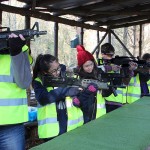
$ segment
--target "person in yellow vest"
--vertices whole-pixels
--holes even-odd
[[[123,92],[123,95],[126,95],[125,100],[126,98],[126,102],[130,104],[138,100],[142,97],[145,96],[149,96],[149,91],[150,87],[149,89],[150,78],[149,71],[150,71],[148,67],[142,67],[142,69],[139,65],[139,67],[136,67],[138,68],[134,70],[134,76],[131,78],[129,83],[126,88],[126,91]],[[144,62],[148,64],[150,59],[150,55],[148,53],[143,55],[142,59],[146,61],[147,62]]]
[[[35,65],[33,69],[33,80],[32,85],[34,89],[35,93],[35,97],[39,104],[37,117],[38,119],[38,137],[47,140],[62,134],[75,128],[83,124],[83,116],[82,112],[78,109],[73,108],[72,99],[68,98],[70,97],[75,96],[80,92],[78,88],[76,87],[63,87],[65,88],[59,87],[55,89],[54,88],[56,87],[51,86],[45,87],[43,84],[43,79],[42,81],[43,76],[47,76],[58,78],[56,77],[64,76],[64,72],[66,68],[65,65],[59,63],[58,59],[55,57],[49,54],[45,54],[43,55],[41,54],[37,57]],[[74,115],[78,114],[80,116],[79,117]]]
[[[126,88],[114,88],[115,92],[116,92],[117,96],[114,96],[114,94],[112,88],[108,89],[110,90],[102,90],[102,96],[105,98],[106,102],[106,111],[107,113],[112,111],[123,106],[123,104],[126,104],[127,102],[125,96],[126,98],[125,92],[126,94]],[[109,43],[106,43],[102,45],[101,48],[102,59],[104,59],[104,63],[103,68],[104,68],[103,70],[107,73],[120,73],[121,68],[122,70],[121,66],[120,66],[110,63],[110,61],[113,57],[115,53],[115,50],[113,46]],[[120,82],[124,83],[124,85],[128,85],[130,81],[131,77],[135,76],[133,70],[135,70],[137,66],[137,64],[133,62],[130,62],[129,65],[129,67],[122,69],[126,69],[126,71],[129,76],[129,78],[124,78],[120,80],[119,79],[115,79],[113,80],[113,84],[118,84]]]
[[[150,69],[147,65],[147,67],[142,67],[141,72],[139,69],[135,70],[135,71],[138,77],[138,73],[139,74],[139,78],[141,90],[141,97],[145,96],[149,96],[150,94]],[[146,62],[150,67],[150,53],[145,53],[144,55],[143,53],[142,60],[145,60],[145,64]],[[142,70],[143,69],[145,70]]]
[[[89,85],[86,92],[81,94],[77,97],[74,100],[74,105],[77,107],[81,108],[81,109],[83,112],[84,119],[84,123],[86,123],[99,117],[105,114],[106,112],[105,106],[105,102],[101,95],[101,91],[98,91],[98,87],[94,84],[91,83],[91,85]],[[94,79],[99,80],[100,78],[100,74],[102,71],[102,70],[97,68],[97,65],[94,58],[92,54],[85,50],[84,46],[80,45],[77,45],[76,50],[77,48],[77,54],[78,70],[78,74],[80,79]]]
[[[28,113],[27,98],[26,89],[29,87],[32,80],[29,61],[27,51],[23,52],[23,47],[24,47],[26,43],[24,37],[21,35],[18,36],[13,33],[9,35],[8,44],[9,49],[0,50],[0,149],[3,150],[25,150],[25,132],[24,125],[23,123],[28,121]]]
[[[101,60],[104,65],[99,66],[102,67],[103,71],[106,72],[119,72],[121,67],[117,65],[113,64],[112,64],[108,61],[110,60],[114,57],[115,51],[114,47],[109,43],[104,43],[101,47],[101,54],[102,60]]]

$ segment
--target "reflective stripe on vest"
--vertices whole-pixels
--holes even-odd
[[[104,115],[105,114],[106,114],[105,100],[102,96],[101,92],[99,90],[97,93],[97,106],[96,119]]]
[[[83,120],[83,114],[80,108],[75,107],[72,102],[72,98],[70,97],[66,97],[65,102],[66,100],[67,113],[68,117],[67,128],[67,132],[76,128],[83,125],[84,121]]]
[[[134,77],[132,77],[130,81],[128,86],[127,87],[127,91],[126,95],[127,97],[127,101],[129,104],[134,102],[138,100],[139,98],[140,100],[141,93],[140,82],[139,78],[139,74],[138,74]]]
[[[59,123],[57,119],[57,115],[56,104],[54,103],[50,103],[52,104],[48,104],[44,106],[39,105],[38,110],[37,116],[38,122],[38,134],[39,138],[48,138],[57,136],[59,133]],[[42,81],[38,78],[34,79],[42,84]],[[52,87],[48,87],[47,90],[48,92],[53,89]]]
[[[48,138],[56,136],[59,134],[59,122],[57,121],[57,117],[56,104],[54,103],[52,103],[45,106],[42,106],[38,108],[37,118],[38,120],[38,134],[39,138]]]
[[[147,83],[149,91],[149,95],[150,93],[150,79]]]
[[[0,125],[13,124],[22,123],[28,121],[28,112],[27,101],[27,97],[26,90],[19,88],[15,82],[14,81],[14,80],[11,67],[11,60],[10,55],[0,55],[0,93],[1,91],[0,98]],[[5,67],[4,65],[5,63]]]

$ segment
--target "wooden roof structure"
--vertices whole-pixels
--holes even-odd
[[[103,31],[107,30],[102,26],[106,26],[112,29],[131,26],[141,24],[149,23],[150,21],[150,0],[17,0],[26,4],[25,6],[21,8],[16,6],[11,6],[4,4],[1,3],[3,1],[9,1],[7,0],[0,0],[0,8],[3,11],[10,12],[26,16],[38,18],[45,20],[50,21],[66,24],[73,26],[77,26],[89,29]],[[76,21],[77,20],[71,20],[60,17],[63,15],[73,15],[78,17],[80,18]],[[92,25],[87,22],[91,21],[95,22]]]
[[[26,28],[30,28],[30,17],[38,18],[46,21],[50,21],[55,22],[54,47],[55,56],[59,55],[58,54],[58,23],[66,24],[67,25],[81,27],[81,44],[83,44],[83,28],[88,29],[97,30],[97,34],[98,44],[93,51],[92,54],[94,54],[107,35],[110,43],[111,43],[111,35],[112,33],[115,37],[128,53],[131,57],[132,55],[130,52],[115,33],[112,29],[132,26],[136,25],[140,25],[139,51],[139,56],[141,56],[142,48],[142,24],[150,23],[150,0],[16,0],[19,2],[23,2],[24,6],[20,7],[16,6],[12,6],[2,3],[9,0],[0,0],[0,25],[2,20],[2,11],[18,14],[25,16],[26,20]],[[106,33],[99,42],[99,31],[104,31]],[[76,16],[74,20],[65,18],[64,15],[71,15]]]

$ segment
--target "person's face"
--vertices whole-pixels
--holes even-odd
[[[94,62],[89,60],[90,61],[86,61],[83,65],[83,70],[88,73],[91,73],[93,70],[94,66]]]
[[[113,55],[106,54],[102,53],[101,56],[102,54],[102,59],[106,59],[109,60],[113,58]]]
[[[60,74],[61,69],[60,65],[57,61],[53,61],[50,65],[51,65],[50,69],[48,70],[48,74],[49,74],[54,77],[58,77]]]

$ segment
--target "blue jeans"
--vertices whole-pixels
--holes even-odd
[[[0,126],[0,150],[25,150],[25,132],[24,125],[22,124],[18,124],[16,125],[10,125],[4,126]]]

